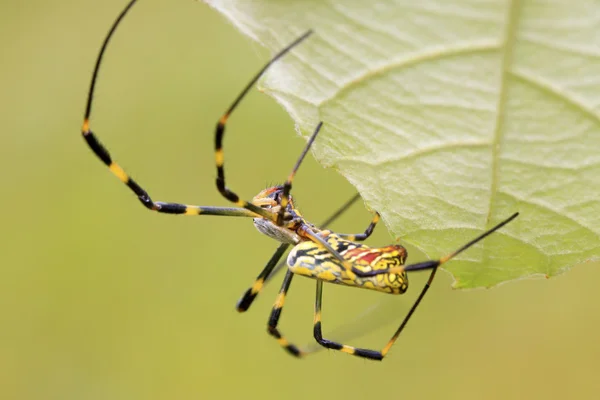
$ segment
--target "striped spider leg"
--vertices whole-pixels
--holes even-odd
[[[124,183],[138,198],[147,209],[161,213],[188,215],[212,215],[249,217],[253,218],[260,217],[273,221],[278,221],[278,214],[263,207],[259,204],[242,200],[232,191],[225,186],[225,178],[223,164],[222,140],[226,121],[229,116],[249,90],[270,65],[308,37],[312,32],[308,31],[287,46],[278,53],[256,74],[224,115],[220,118],[215,135],[215,155],[217,167],[217,187],[220,193],[235,204],[236,208],[226,207],[199,206],[157,201],[152,200],[148,192],[144,189],[118,164],[112,158],[109,152],[98,139],[91,129],[90,122],[94,95],[99,73],[103,58],[109,43],[120,23],[138,0],[131,0],[113,23],[103,42],[95,63],[86,103],[82,133],[84,139],[90,148],[118,179]]]

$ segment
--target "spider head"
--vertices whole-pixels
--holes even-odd
[[[294,209],[293,199],[290,195],[284,216],[285,226],[278,226],[267,218],[259,217],[253,220],[256,228],[262,233],[282,243],[297,244],[301,240],[296,233],[294,229],[296,225],[294,218],[299,215]],[[283,195],[283,185],[278,185],[266,189],[257,194],[252,201],[253,204],[269,210],[277,214],[281,208],[281,203]]]
[[[281,202],[283,195],[283,185],[278,185],[276,186],[270,187],[261,191],[253,198],[252,203],[263,208],[268,209],[274,212],[278,212],[281,206]],[[294,209],[293,199],[290,194],[288,203],[286,209],[289,212]]]

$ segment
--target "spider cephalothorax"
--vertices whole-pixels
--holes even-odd
[[[278,212],[281,206],[281,202],[283,197],[284,187],[283,185],[277,185],[265,189],[260,192],[253,198],[252,203],[263,208],[268,209],[276,214]],[[286,212],[290,212],[294,210],[294,205],[292,196],[290,194],[288,203],[286,207]]]
[[[301,235],[297,230],[305,223],[300,214],[295,208],[292,196],[290,194],[283,218],[284,222],[284,226],[279,226],[268,218],[258,217],[253,220],[255,227],[262,233],[282,243],[296,244],[303,240]],[[264,209],[277,213],[280,212],[284,189],[284,185],[278,185],[262,190],[253,198],[252,203]]]

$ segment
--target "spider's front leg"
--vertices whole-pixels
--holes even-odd
[[[232,113],[251,88],[269,67],[277,60],[312,34],[312,31],[307,31],[275,55],[250,81],[219,120],[216,126],[215,133],[215,159],[217,171],[216,186],[221,195],[238,206],[249,210],[261,216],[274,222],[278,220],[277,215],[270,211],[252,203],[241,199],[237,194],[226,186],[224,167],[224,163],[223,140],[225,132],[225,128],[229,118]]]
[[[111,27],[103,42],[96,60],[88,93],[81,133],[88,146],[101,161],[107,166],[110,171],[134,193],[142,204],[149,210],[161,213],[189,215],[218,215],[252,217],[256,217],[257,214],[247,209],[242,208],[220,207],[198,206],[167,202],[153,201],[150,195],[117,163],[112,158],[109,152],[98,139],[91,129],[90,124],[95,89],[104,54],[112,37],[121,22],[136,2],[136,0],[131,0],[118,16]]]

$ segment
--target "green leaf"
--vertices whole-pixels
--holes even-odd
[[[335,168],[357,188],[370,208],[379,211],[392,233],[437,259],[518,210],[521,217],[445,266],[455,277],[455,288],[488,287],[527,276],[553,276],[580,262],[600,258],[600,25],[597,3],[585,1],[444,1],[302,1],[258,0],[253,1],[209,0],[209,4],[229,18],[241,31],[273,50],[280,49],[311,27],[316,33],[273,66],[261,83],[265,91],[285,107],[304,136],[309,135],[320,119],[326,124],[314,147],[314,155],[323,165]]]

